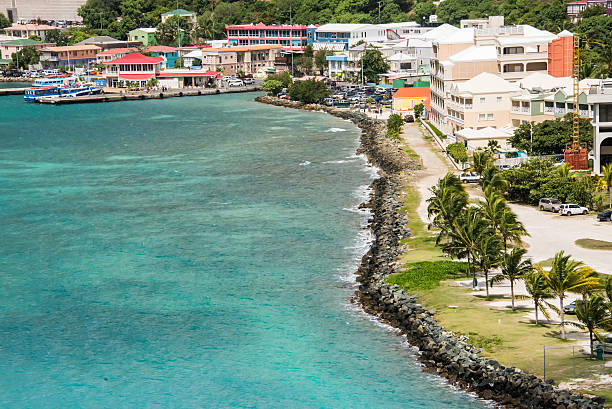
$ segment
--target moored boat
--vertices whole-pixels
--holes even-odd
[[[77,80],[77,78],[73,76],[55,76],[53,77],[48,77],[36,79],[31,87],[26,89],[24,93],[24,100],[27,102],[34,102],[38,98],[44,96],[60,95],[61,88],[74,84]]]

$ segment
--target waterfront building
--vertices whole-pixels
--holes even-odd
[[[199,60],[201,65],[202,57],[203,59],[202,51],[200,50],[194,50],[182,56],[183,60],[183,63],[185,67],[191,67],[198,64],[194,64],[195,60]]]
[[[254,74],[260,72],[271,72],[282,71],[287,69],[286,61],[281,58],[282,45],[254,45],[252,46],[243,46],[223,48],[202,48],[202,70],[207,71],[219,71],[226,75],[232,75],[242,71],[246,74]]]
[[[158,74],[156,76],[159,86],[170,88],[202,87],[210,87],[215,83],[215,79],[219,76],[219,73],[215,71],[209,71],[182,69],[169,69],[167,70],[163,70]]]
[[[64,67],[85,66],[96,61],[98,52],[100,51],[100,47],[93,45],[72,45],[74,46],[46,47],[42,49],[42,55],[40,58],[41,63],[46,66],[51,67],[66,66]]]
[[[399,88],[392,97],[392,112],[402,115],[414,115],[414,107],[419,104],[421,104],[429,106],[430,92],[429,87],[410,87],[406,88]]]
[[[163,57],[165,61],[162,64],[162,69],[169,68],[174,68],[176,63],[179,58],[179,49],[177,48],[166,46],[161,46],[151,46],[144,48],[144,51],[149,53],[153,56]]]
[[[39,36],[44,42],[46,40],[47,32],[53,30],[59,30],[59,28],[55,26],[46,25],[40,24],[19,24],[4,28],[5,33],[10,36],[18,38],[22,38],[27,39],[33,35]]]
[[[307,27],[304,25],[280,25],[268,26],[261,23],[255,25],[251,24],[247,25],[225,25],[228,40],[230,46],[273,45],[282,45],[283,51],[296,52],[302,52],[308,43],[307,32]]]
[[[82,21],[82,19],[78,14],[78,9],[88,0],[0,0],[0,12],[7,16],[11,22],[15,23],[40,19],[48,21]]]
[[[446,133],[451,132],[456,123],[452,124],[447,119],[450,99],[450,90],[453,85],[467,81],[484,72],[497,75],[506,80],[513,82],[519,81],[532,73],[550,73],[561,76],[566,73],[568,64],[571,65],[571,54],[566,47],[573,38],[570,32],[563,32],[558,35],[526,25],[518,26],[502,26],[488,29],[458,28],[450,26],[441,26],[425,34],[425,38],[432,33],[436,35],[432,40],[432,48],[433,56],[430,64],[432,120],[439,129]],[[551,45],[557,38],[562,40]]]
[[[511,97],[522,94],[522,90],[517,83],[512,83],[495,74],[484,72],[465,82],[452,84],[449,94],[448,109],[448,119],[450,126],[450,133],[455,133],[465,128],[477,129],[490,128],[498,129],[509,126],[510,120]]]
[[[135,83],[142,87],[153,78],[157,76],[161,71],[161,65],[164,61],[164,57],[149,57],[139,53],[130,53],[120,58],[104,62],[107,81],[108,86],[113,87],[122,87],[129,83]]]
[[[128,41],[133,41],[140,42],[142,45],[147,46],[154,45],[158,45],[156,36],[157,28],[137,28],[128,32]]]
[[[600,175],[602,167],[612,163],[612,79],[601,80],[599,86],[591,88],[587,98],[588,103],[593,105],[593,123],[594,137],[593,144],[594,162],[593,171]]]
[[[33,40],[27,39],[15,39],[0,43],[0,59],[11,59],[13,54],[27,47],[33,47],[40,50],[46,47],[56,45],[53,43],[45,43]]]
[[[315,37],[313,47],[316,50],[324,49],[338,51],[343,51],[348,49],[359,42],[364,42],[368,43],[385,41],[387,38],[387,29],[378,25],[366,24],[347,24],[333,23],[323,25],[317,28],[315,32]]]
[[[161,19],[162,23],[165,23],[167,19],[168,19],[173,16],[177,16],[179,17],[184,18],[189,21],[190,24],[196,24],[197,20],[197,16],[195,12],[189,11],[182,9],[177,9],[161,14]]]

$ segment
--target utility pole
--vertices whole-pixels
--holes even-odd
[[[181,45],[180,26],[180,17],[177,13],[177,41],[178,47],[180,50]],[[177,0],[176,5],[176,10],[178,10],[179,3],[178,0]],[[180,51],[179,49],[179,53],[180,55]]]

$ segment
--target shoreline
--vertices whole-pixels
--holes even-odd
[[[396,286],[387,283],[386,278],[400,270],[399,256],[402,252],[400,240],[410,237],[410,232],[407,227],[407,215],[399,210],[404,206],[398,199],[405,181],[402,172],[419,169],[420,164],[408,157],[394,140],[386,138],[384,122],[370,118],[361,113],[313,104],[309,105],[262,95],[256,98],[257,102],[290,108],[324,112],[354,122],[361,130],[360,144],[357,153],[364,153],[370,163],[379,169],[379,177],[372,182],[371,187],[373,193],[369,201],[360,206],[370,208],[372,215],[369,226],[374,238],[368,251],[362,258],[356,273],[358,288],[352,301],[361,305],[364,311],[391,326],[398,329],[410,344],[418,349],[417,358],[421,363],[424,372],[435,374],[446,379],[449,384],[467,392],[510,408],[603,408],[603,398],[590,398],[559,389],[535,376],[526,374],[516,367],[508,368],[495,361],[480,357],[477,349],[461,340],[438,324],[433,313],[420,304],[416,296],[410,296]]]

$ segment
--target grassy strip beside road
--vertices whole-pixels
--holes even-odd
[[[612,250],[612,242],[603,240],[591,239],[586,238],[584,239],[579,239],[575,241],[576,245],[587,249],[604,250]]]

